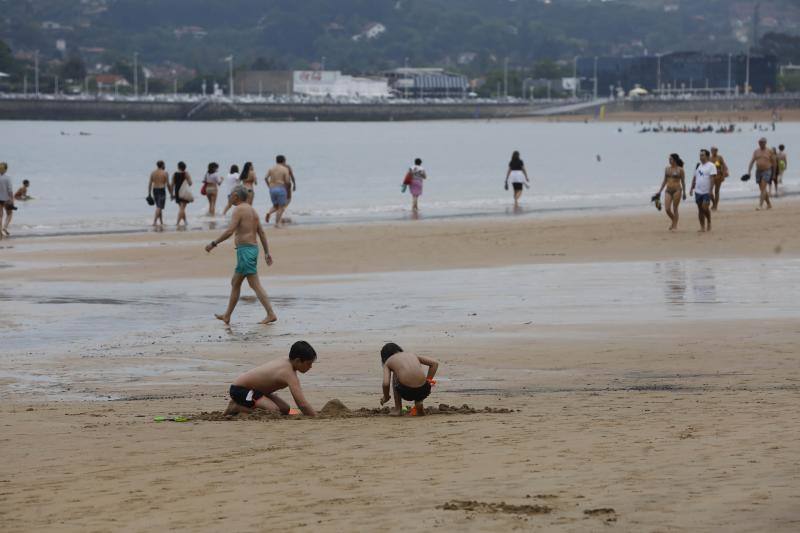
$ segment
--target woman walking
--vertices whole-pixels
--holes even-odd
[[[522,160],[518,151],[514,151],[510,160],[505,181],[505,189],[508,190],[509,179],[511,181],[513,188],[514,206],[515,208],[519,207],[519,200],[522,194],[523,186],[528,186],[529,182],[529,179]]]
[[[665,169],[664,177],[660,188],[656,196],[660,196],[661,192],[666,189],[664,199],[665,209],[667,216],[671,219],[670,231],[676,230],[679,218],[678,207],[682,198],[686,200],[684,163],[678,154],[674,153],[669,156],[669,165]]]
[[[222,182],[222,178],[217,173],[219,166],[216,162],[209,163],[207,172],[203,180],[205,190],[205,194],[208,200],[209,205],[208,216],[215,216],[215,209],[219,186]]]
[[[229,175],[225,178],[225,182],[224,186],[227,200],[227,204],[223,212],[224,217],[228,211],[232,206],[232,193],[236,186],[240,184],[240,174],[238,165],[233,164],[230,168]]]
[[[191,176],[186,169],[186,164],[182,161],[177,164],[178,170],[173,174],[171,188],[174,193],[174,199],[179,206],[179,211],[176,225],[179,226],[182,219],[186,227],[188,224],[185,211],[187,204],[194,201],[190,189],[192,182]]]
[[[408,173],[410,174],[411,180],[409,187],[412,198],[412,211],[417,212],[418,210],[418,198],[422,195],[423,189],[423,182],[427,177],[426,170],[421,166],[423,161],[419,158],[416,158],[414,162],[414,166],[409,169]]]
[[[257,182],[257,178],[252,162],[246,162],[243,167],[240,176],[243,185],[248,191],[248,196],[247,203],[253,206],[254,196],[254,188]]]

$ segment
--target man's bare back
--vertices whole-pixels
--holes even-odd
[[[285,165],[281,164],[277,164],[268,170],[267,181],[269,187],[277,187],[282,186],[288,189],[291,185],[291,174],[290,169]]]
[[[152,172],[150,177],[153,188],[161,189],[162,188],[166,188],[169,180],[169,175],[165,170],[161,169],[157,169]]]

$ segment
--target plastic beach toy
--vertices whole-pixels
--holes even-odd
[[[169,417],[159,416],[157,416],[153,418],[154,422],[163,422],[167,421],[180,422],[188,422],[189,418],[181,416]]]
[[[301,415],[303,413],[297,409],[293,408],[290,408],[289,413],[290,417],[291,416]]]

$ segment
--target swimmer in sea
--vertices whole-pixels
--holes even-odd
[[[669,156],[669,166],[666,167],[663,180],[657,196],[660,196],[661,192],[665,190],[665,196],[664,201],[666,214],[671,219],[670,231],[676,230],[679,217],[678,207],[682,198],[686,200],[684,163],[678,154],[674,153]]]

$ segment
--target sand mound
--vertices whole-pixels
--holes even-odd
[[[338,399],[332,399],[325,404],[319,413],[320,416],[331,417],[346,417],[352,415],[352,411],[348,408]]]
[[[505,502],[493,503],[474,501],[461,501],[455,500],[443,504],[440,508],[444,510],[460,510],[485,513],[502,513],[524,515],[534,515],[547,514],[553,511],[551,507],[544,505],[518,505],[506,504]]]
[[[374,408],[362,408],[355,410],[350,409],[338,399],[332,399],[325,404],[318,414],[318,418],[326,419],[333,418],[357,418],[390,416],[391,412],[390,407]],[[185,415],[190,419],[196,421],[269,420],[300,420],[309,418],[301,415],[288,416],[261,410],[257,410],[249,414],[226,415],[221,411],[203,412],[198,415]],[[460,406],[453,406],[440,403],[438,407],[425,407],[426,415],[488,414],[504,414],[516,412],[512,409],[486,407],[477,408],[464,404]]]

